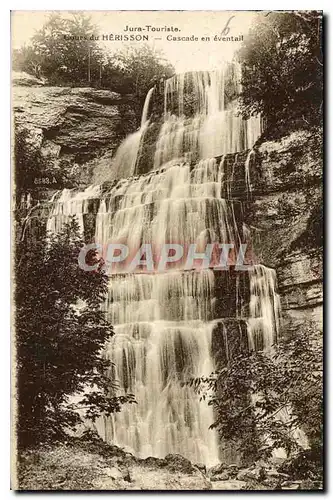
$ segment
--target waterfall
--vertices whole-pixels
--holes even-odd
[[[236,97],[240,89],[239,81],[240,77],[238,66],[233,64],[238,70],[230,71],[231,66],[227,65],[219,71],[190,72],[180,75],[176,75],[167,81],[165,85],[164,108],[164,120],[157,143],[154,166],[156,169],[171,158],[186,159],[193,156],[203,159],[246,150],[252,147],[262,132],[262,120],[260,116],[253,116],[245,121],[240,115]],[[188,101],[195,105],[194,115],[189,118],[185,116],[190,112]]]
[[[111,164],[111,172],[106,174],[106,180],[110,180],[124,178],[134,175],[137,160],[142,142],[149,123],[148,116],[149,109],[151,98],[155,88],[151,88],[148,92],[145,101],[142,114],[140,128],[135,132],[129,135],[122,143],[117,151],[114,159]]]
[[[249,345],[251,350],[269,350],[277,340],[279,332],[279,321],[281,313],[281,308],[279,296],[275,293],[276,287],[276,275],[275,270],[266,267],[262,265],[256,265],[250,273],[250,290],[251,294],[249,307],[250,311],[248,322]]]
[[[191,170],[188,164],[173,165],[164,170],[154,172],[136,179],[128,179],[120,182],[106,194],[105,198],[101,204],[96,219],[96,239],[100,244],[105,245],[109,242],[127,244],[130,256],[136,253],[142,243],[152,243],[153,250],[157,256],[164,244],[175,243],[185,246],[190,243],[197,244],[198,251],[213,240],[228,243],[232,242],[238,245],[240,238],[239,229],[236,219],[236,208],[239,203],[234,203],[221,198],[221,185],[217,182],[218,176],[218,165],[215,159],[201,161]]]
[[[51,203],[55,203],[52,212],[52,216],[48,218],[47,225],[47,231],[54,233],[58,233],[61,229],[69,220],[71,216],[75,216],[79,224],[79,227],[83,235],[84,232],[84,214],[89,214],[89,200],[93,200],[99,196],[101,192],[100,186],[90,186],[82,192],[77,192],[72,189],[64,189],[61,193],[57,192],[52,198]]]
[[[143,109],[142,113],[141,122],[141,128],[145,125],[148,120],[149,107],[152,95],[154,91],[154,87],[152,87],[148,92],[145,100]]]
[[[165,270],[150,269],[144,263],[133,271],[129,263],[142,244],[151,244],[154,257],[158,262],[164,244],[177,244],[185,248],[196,243],[196,252],[203,252],[207,244],[218,243],[233,244],[236,250],[249,239],[249,230],[243,223],[243,208],[241,200],[232,197],[233,188],[239,180],[250,187],[250,167],[254,169],[255,155],[248,151],[261,134],[261,117],[242,119],[237,110],[236,94],[239,90],[239,71],[228,66],[220,71],[191,73],[175,76],[164,83],[164,111],[158,136],[152,153],[154,168],[143,176],[135,175],[137,157],[149,124],[149,109],[153,88],[148,93],[143,111],[140,129],[128,137],[118,149],[112,167],[112,178],[117,179],[112,185],[92,186],[81,193],[65,190],[53,200],[48,226],[49,231],[57,232],[70,215],[75,214],[84,233],[88,216],[93,215],[95,241],[105,249],[109,243],[127,245],[128,258],[109,269],[110,277],[108,293],[104,305],[106,315],[114,327],[115,334],[104,352],[114,363],[114,376],[119,382],[120,390],[134,394],[138,404],[126,406],[119,413],[99,419],[96,424],[99,433],[106,441],[124,447],[142,457],[151,456],[163,457],[169,453],[179,453],[194,461],[213,465],[219,461],[220,446],[217,435],[209,427],[214,420],[212,407],[201,401],[187,382],[190,378],[208,375],[214,370],[214,357],[212,351],[212,337],[217,325],[223,323],[223,337],[228,336],[228,318],[234,318],[236,322],[247,322],[250,347],[271,346],[278,333],[279,302],[274,271],[257,264],[249,271],[216,270],[211,267],[199,270],[195,261],[185,269],[185,260],[180,258]],[[247,200],[245,186],[242,193]]]
[[[177,271],[157,275],[137,274],[116,277],[111,281],[106,307],[109,319],[115,326],[115,334],[106,350],[108,357],[116,363],[115,376],[126,391],[135,394],[138,404],[124,409],[110,418],[101,419],[97,424],[100,434],[106,439],[142,456],[154,456],[163,457],[169,453],[180,453],[194,460],[212,464],[218,461],[216,436],[208,428],[207,423],[212,422],[211,410],[204,401],[200,403],[190,387],[183,385],[189,378],[211,373],[213,366],[210,352],[212,325],[213,291],[214,277],[211,270],[201,273],[181,273]]]

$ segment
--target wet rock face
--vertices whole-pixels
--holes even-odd
[[[31,141],[40,149],[44,155],[48,155],[56,163],[60,159],[65,159],[74,164],[82,165],[107,155],[108,160],[112,156],[122,139],[135,128],[135,117],[132,105],[132,97],[127,95],[123,96],[110,90],[105,90],[89,88],[49,87],[41,85],[31,85],[31,79],[28,87],[24,78],[15,78],[13,88],[13,109],[16,123],[30,130]]]
[[[315,236],[315,232],[321,233],[321,227],[313,225],[314,219],[319,219],[322,206],[322,138],[319,131],[315,132],[299,131],[288,135],[277,141],[264,141],[257,151],[254,169],[260,173],[260,180],[253,183],[253,203],[245,214],[254,236],[255,253],[259,260],[272,267],[277,267],[278,262],[297,250],[307,250],[318,247],[319,240]],[[302,235],[311,232],[311,238],[307,240]]]
[[[320,130],[308,131],[299,130],[277,140],[263,142],[257,150],[256,168],[260,174],[260,182],[254,182],[253,202],[250,210],[245,211],[246,223],[251,229],[253,250],[258,261],[276,269],[277,278],[283,313],[284,332],[307,322],[315,322],[320,328],[322,324],[322,229],[322,138]]]
[[[277,270],[283,301],[283,308],[292,316],[297,320],[297,311],[300,309],[307,310],[308,315],[312,315],[315,322],[317,312],[320,320],[320,312],[323,301],[323,295],[322,282],[323,278],[322,261],[322,255],[320,251],[315,249],[310,249],[306,251],[299,250],[286,257]]]

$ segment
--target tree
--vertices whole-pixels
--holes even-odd
[[[39,149],[35,147],[30,135],[29,130],[14,124],[15,138],[14,144],[15,176],[15,181],[16,197],[19,201],[21,195],[25,194],[35,188],[35,180],[40,176],[48,175],[50,168],[49,170],[47,159],[43,157]]]
[[[238,54],[242,69],[242,90],[241,97],[243,114],[247,116],[261,112],[267,120],[268,126],[275,125],[282,121],[300,120],[306,126],[321,119],[322,103],[322,83],[323,71],[321,37],[321,13],[316,11],[272,12],[258,14],[256,21]]]
[[[322,343],[319,332],[311,325],[296,333],[290,338],[284,339],[274,347],[272,352],[259,351],[248,353],[239,353],[227,364],[218,368],[216,372],[207,377],[195,379],[190,382],[208,403],[213,406],[216,418],[211,427],[216,429],[223,439],[233,443],[245,463],[262,458],[269,458],[275,449],[283,447],[294,461],[306,452],[298,437],[300,429],[305,432],[308,442],[306,449],[312,453],[312,460],[316,461],[315,474],[320,474],[322,466],[323,389],[322,384]]]
[[[28,45],[24,45],[19,49],[14,49],[12,56],[12,67],[14,71],[23,71],[36,77],[37,78],[41,78],[41,67],[42,57],[36,53],[32,46]]]
[[[112,364],[103,353],[104,344],[113,336],[113,331],[101,308],[107,289],[108,278],[101,269],[95,272],[86,272],[78,266],[78,254],[83,244],[77,223],[74,217],[57,236],[47,235],[40,226],[38,238],[31,236],[17,241],[16,256],[15,318],[18,406],[17,428],[19,448],[43,441],[63,438],[68,430],[81,422],[81,416],[94,419],[102,412],[107,415],[120,410],[122,404],[134,402],[134,397],[130,394],[117,395],[117,384],[112,375]],[[97,257],[93,252],[89,258],[91,263],[99,263]],[[70,398],[76,394],[75,403]]]
[[[68,18],[61,13],[53,12],[41,29],[36,32],[32,39],[31,46],[25,47],[15,52],[14,69],[22,70],[39,77],[44,75],[50,84],[57,84],[85,85],[99,79],[100,65],[102,61],[102,53],[97,43],[98,36],[96,26],[91,22],[90,17],[81,12],[73,12]]]
[[[121,50],[114,52],[103,50],[98,42],[99,37],[97,28],[85,14],[80,12],[74,12],[68,16],[53,11],[41,29],[37,31],[31,40],[31,44],[13,52],[13,70],[24,71],[37,77],[45,77],[48,83],[52,85],[60,85],[83,86],[89,85],[107,88],[122,94],[130,94],[134,96],[133,103],[137,119],[137,125],[139,125],[143,105],[148,90],[161,80],[169,77],[174,73],[174,69],[166,60],[161,52],[156,50],[148,45],[128,46]]]

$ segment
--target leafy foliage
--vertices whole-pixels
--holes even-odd
[[[39,78],[45,77],[49,84],[78,86],[91,85],[111,89],[122,94],[134,94],[133,101],[139,124],[143,103],[148,90],[162,79],[169,77],[174,73],[174,69],[165,59],[162,53],[145,44],[138,46],[126,46],[121,50],[114,52],[103,50],[98,43],[98,29],[83,12],[74,12],[66,16],[60,13],[51,13],[45,24],[34,36],[31,44],[13,52],[13,70],[24,71]]]
[[[275,125],[284,120],[300,119],[305,126],[316,123],[321,119],[322,103],[322,86],[323,68],[321,46],[321,13],[316,11],[277,12],[259,13],[256,21],[238,55],[242,66],[242,107],[244,115],[249,115],[262,112],[267,120],[268,126]]]
[[[79,186],[77,180],[78,176],[71,163],[63,159],[58,160],[57,165],[51,156],[43,155],[36,139],[32,134],[37,133],[16,124],[14,125],[15,139],[14,143],[15,179],[16,199],[19,200],[22,194],[33,193],[35,198],[41,199],[46,187],[52,184],[52,189],[70,188]]]
[[[50,84],[67,84],[75,86],[85,84],[91,80],[98,80],[102,58],[101,51],[95,39],[97,35],[96,28],[92,23],[89,17],[80,12],[74,12],[68,17],[53,11],[44,25],[32,38],[32,45],[14,52],[13,59],[13,69],[26,71],[37,77],[45,76]]]
[[[47,159],[41,155],[40,149],[35,148],[30,138],[30,135],[28,129],[15,126],[14,156],[15,164],[15,185],[17,193],[25,192],[30,190],[35,186],[34,182],[37,177],[41,175],[47,175],[48,171],[48,166]]]
[[[304,450],[300,441],[300,432],[305,432],[310,450],[316,455],[317,462],[321,462],[322,432],[322,343],[318,332],[311,326],[298,332],[291,338],[283,340],[270,352],[259,351],[238,355],[227,364],[208,377],[199,378],[191,381],[197,392],[213,406],[216,418],[211,428],[217,429],[223,439],[233,442],[245,462],[262,458],[268,458],[276,448],[284,448],[290,457],[300,457]]]
[[[17,426],[19,447],[42,441],[62,438],[68,429],[76,426],[84,415],[93,420],[102,412],[107,415],[121,410],[121,404],[135,402],[132,394],[117,396],[117,383],[112,375],[112,365],[103,353],[103,348],[114,333],[101,308],[107,288],[108,278],[101,269],[95,272],[87,272],[80,269],[77,259],[83,243],[79,233],[78,222],[73,218],[57,236],[48,235],[40,229],[39,239],[31,237],[18,242],[16,252],[16,267],[15,312],[18,409]],[[95,253],[88,256],[92,264],[99,262]]]

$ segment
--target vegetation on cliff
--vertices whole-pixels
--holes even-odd
[[[237,55],[242,67],[241,111],[245,117],[261,112],[266,122],[266,132],[258,143],[263,143],[268,151],[263,157],[269,172],[263,172],[268,178],[275,164],[283,180],[282,184],[286,192],[280,196],[278,206],[282,221],[274,213],[276,222],[286,229],[286,237],[289,241],[288,251],[296,248],[319,249],[322,245],[322,197],[311,187],[320,182],[322,166],[321,132],[323,88],[323,61],[321,44],[322,30],[322,17],[320,12],[274,12],[258,13],[257,18]],[[315,489],[321,484],[323,468],[323,410],[322,335],[317,325],[306,321],[290,334],[282,330],[279,342],[269,351],[240,352],[226,363],[219,366],[211,376],[195,379],[190,382],[207,402],[214,407],[216,419],[212,427],[217,429],[223,439],[237,449],[245,465],[259,459],[266,460],[282,448],[288,457],[280,469],[298,479],[305,478],[313,482],[310,488]],[[291,239],[291,226],[283,225],[283,210],[290,216],[296,217],[302,209],[297,204],[297,198],[291,210],[292,197],[289,190],[295,185],[297,193],[306,188],[306,207],[311,210],[307,225],[296,240]],[[294,151],[289,150],[290,162],[282,147],[275,160],[269,150],[269,143],[265,139],[270,138],[272,144],[281,137],[289,139]],[[306,131],[311,136],[307,145],[298,143],[296,135],[292,137],[291,130]],[[274,175],[265,180],[267,190]],[[276,248],[276,239],[267,238]],[[305,155],[309,147],[313,155]],[[267,229],[272,232],[272,222]]]
[[[102,270],[87,272],[79,268],[77,259],[83,244],[77,223],[74,218],[56,237],[46,233],[42,225],[36,240],[36,227],[33,235],[23,231],[16,244],[15,267],[16,280],[15,297],[16,360],[17,366],[17,435],[19,448],[50,440],[65,439],[67,431],[76,427],[84,416],[94,420],[102,412],[107,415],[120,410],[123,403],[134,401],[132,394],[116,395],[117,386],[112,369],[113,364],[103,354],[104,346],[114,333],[101,308],[101,303],[105,300],[108,278]],[[99,262],[92,251],[89,257],[90,264]]]
[[[315,481],[322,480],[323,411],[322,366],[322,342],[318,341],[320,334],[314,325],[305,327],[289,338],[284,338],[270,352],[254,351],[248,353],[240,352],[209,377],[190,381],[201,397],[208,400],[208,404],[213,406],[216,418],[211,427],[218,430],[222,438],[228,442],[232,442],[244,464],[249,464],[260,459],[268,460],[278,449],[286,450],[288,461],[282,468],[298,478],[307,478]]]
[[[37,77],[46,79],[49,85],[55,85],[79,87],[90,86],[110,89],[121,94],[132,94],[134,98],[134,104],[137,117],[137,127],[140,123],[140,117],[145,97],[149,89],[162,79],[172,76],[174,70],[171,64],[166,60],[161,52],[145,44],[138,46],[124,46],[124,49],[111,52],[104,49],[98,42],[98,29],[91,21],[90,17],[81,12],[74,12],[65,17],[62,13],[51,13],[45,24],[33,37],[30,44],[13,51],[13,70],[22,71]]]
[[[43,189],[47,189],[51,184],[54,189],[75,186],[75,179],[71,174],[71,169],[67,167],[62,163],[57,170],[54,167],[54,162],[47,155],[43,155],[40,148],[36,147],[35,139],[27,128],[15,124],[15,133],[14,152],[15,168],[14,172],[15,186],[15,195],[17,202],[17,208],[19,208],[20,198],[28,193],[32,194],[35,199],[41,199]],[[20,212],[16,212],[16,216],[20,216]]]
[[[279,123],[284,122],[286,127],[296,120],[305,128],[312,126],[321,122],[323,105],[323,74],[322,33],[322,13],[318,11],[271,12],[258,13],[256,21],[248,34],[238,55],[242,68],[242,92],[241,97],[243,113],[249,115],[261,112],[267,121],[268,127],[275,126]]]

